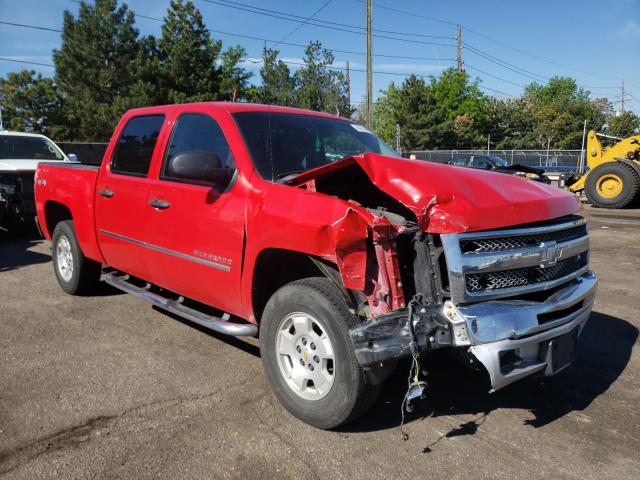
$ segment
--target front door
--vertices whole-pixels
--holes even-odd
[[[165,288],[233,314],[242,314],[239,298],[244,229],[245,193],[244,185],[235,178],[227,185],[215,185],[211,182],[191,181],[174,177],[168,165],[172,158],[185,153],[203,153],[217,155],[223,166],[236,171],[234,156],[216,119],[208,113],[184,113],[175,120],[173,130],[156,179],[149,183],[148,201],[157,205],[148,214],[148,242],[154,246],[146,251],[153,282]]]
[[[149,212],[147,176],[156,145],[164,120],[164,115],[144,115],[130,118],[120,133],[109,162],[103,164],[95,189],[95,216],[100,248],[107,264],[112,267],[138,277],[148,279],[148,273],[145,244],[146,235],[145,220]]]

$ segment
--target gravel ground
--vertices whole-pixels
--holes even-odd
[[[489,395],[485,378],[440,355],[429,359],[429,395],[408,420],[409,441],[403,442],[399,433],[400,407],[407,373],[399,370],[389,381],[379,401],[365,417],[338,431],[318,431],[287,414],[274,399],[263,375],[257,343],[213,334],[156,310],[144,302],[104,286],[96,297],[70,297],[60,290],[52,273],[48,242],[0,234],[0,477],[20,479],[47,478],[400,478],[616,478],[640,478],[640,354],[638,350],[640,246],[640,210],[609,211],[584,208],[591,227],[592,265],[601,281],[593,315],[582,336],[576,364],[552,379],[521,382]]]

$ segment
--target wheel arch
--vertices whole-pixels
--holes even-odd
[[[332,282],[350,302],[352,297],[344,286],[338,269],[335,264],[315,256],[298,251],[275,248],[268,248],[261,251],[256,259],[253,271],[251,298],[253,315],[259,323],[266,304],[273,294],[283,286],[294,281],[310,277],[328,277]]]
[[[52,236],[56,225],[62,221],[69,220],[73,220],[73,216],[69,207],[57,201],[50,200],[46,202],[44,210],[46,227],[50,237]]]

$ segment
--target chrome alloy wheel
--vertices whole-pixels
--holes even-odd
[[[66,236],[62,235],[58,240],[56,247],[57,267],[60,276],[65,282],[69,282],[73,276],[73,267],[74,269],[73,259],[70,242]]]
[[[320,322],[306,313],[296,312],[290,314],[283,319],[279,326],[276,338],[276,350],[280,372],[287,384],[297,395],[307,400],[320,400],[328,394],[334,384],[335,376],[335,364],[333,347],[326,331]]]

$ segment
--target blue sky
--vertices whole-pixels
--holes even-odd
[[[640,0],[500,1],[408,1],[373,0],[373,28],[406,34],[378,32],[373,40],[374,58],[374,90],[384,89],[390,81],[402,82],[402,74],[436,75],[444,68],[454,65],[455,52],[455,24],[461,24],[464,44],[463,57],[468,73],[481,78],[487,93],[500,97],[520,94],[523,86],[536,78],[543,79],[555,75],[571,76],[598,96],[620,101],[620,80],[625,79],[626,92],[634,97],[626,102],[628,107],[640,113]],[[312,26],[256,14],[203,0],[195,0],[213,36],[222,39],[225,45],[240,44],[247,50],[249,59],[258,60],[265,41],[228,35],[234,33],[277,41],[288,35],[285,42],[305,45],[310,40],[319,40],[327,47],[356,53],[335,53],[337,67],[343,67],[347,59],[352,69],[352,101],[362,101],[365,90],[365,74],[365,56],[356,54],[365,50],[365,39],[363,35]],[[314,18],[349,25],[364,26],[364,3],[360,0],[309,0],[305,2],[289,0],[234,0],[235,4],[244,4],[306,17],[323,7]],[[59,33],[0,25],[0,57],[51,64],[51,50],[60,45]],[[63,10],[77,12],[78,4],[69,0],[0,0],[0,21],[30,24],[61,29]],[[129,0],[127,5],[138,14],[159,18],[165,14],[169,1]],[[0,61],[0,75],[26,67],[52,76],[53,68]],[[280,44],[281,57],[293,63],[302,61],[303,49],[297,46]],[[139,17],[136,23],[142,34],[160,34],[160,22]],[[246,66],[255,72],[254,81],[258,82],[259,65],[248,61]],[[394,40],[383,36],[408,39],[412,42]]]

